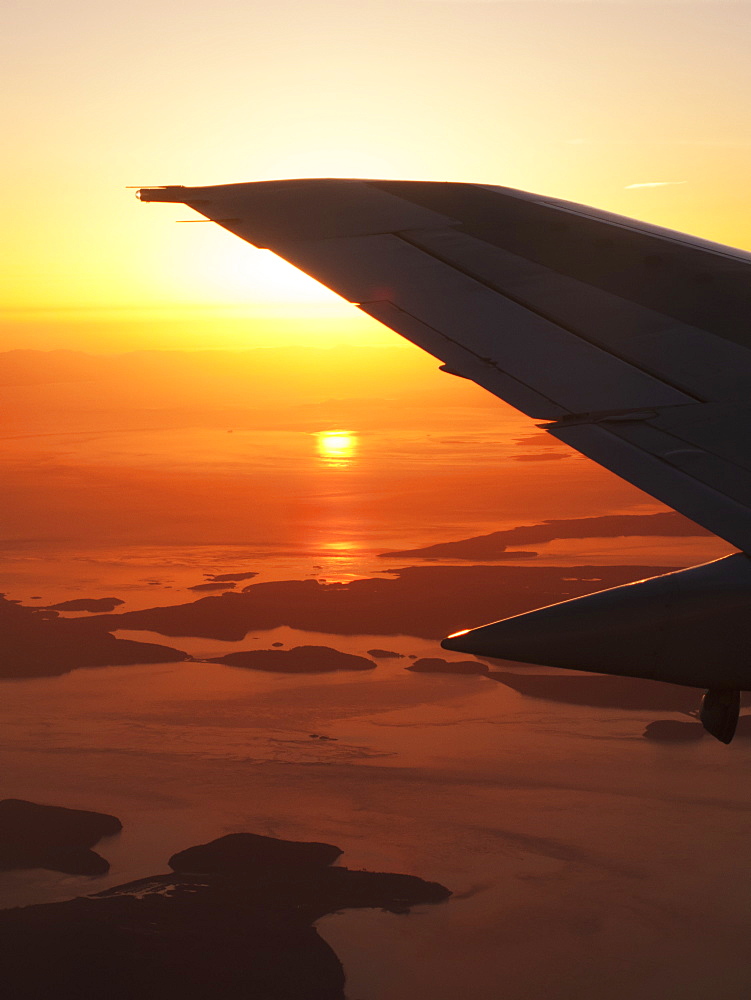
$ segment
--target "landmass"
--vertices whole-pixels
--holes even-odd
[[[249,571],[248,572],[217,574],[204,574],[213,582],[239,582],[253,578],[259,574],[257,572]]]
[[[377,659],[404,658],[404,654],[394,651],[375,648],[367,651],[368,655]]]
[[[711,532],[695,524],[680,514],[672,511],[646,515],[610,515],[572,519],[552,519],[536,525],[521,526],[484,535],[412,549],[380,553],[381,558],[457,559],[475,561],[492,561],[505,558],[530,558],[536,556],[536,552],[522,551],[507,552],[509,546],[539,544],[565,538],[594,538],[638,536],[711,536]]]
[[[662,742],[680,742],[697,741],[703,738],[706,732],[700,722],[672,720],[657,720],[647,725],[643,734],[646,739]],[[734,738],[751,738],[751,714],[739,718]]]
[[[303,645],[286,650],[280,649],[271,649],[240,651],[206,661],[257,670],[285,673],[319,673],[346,670],[367,670],[377,667],[373,661],[364,657],[343,652],[327,646]]]
[[[705,731],[700,722],[675,720],[656,720],[648,724],[645,728],[643,735],[647,739],[659,742],[694,742],[703,738]]]
[[[5,990],[16,1000],[38,1000],[43,997],[74,997],[78,1000],[203,1000],[215,996],[227,1000],[344,1000],[345,974],[338,957],[312,926],[325,915],[349,908],[377,907],[404,914],[414,905],[440,903],[452,895],[445,886],[409,875],[355,871],[329,865],[342,851],[333,845],[292,842],[250,834],[237,834],[175,854],[169,863],[178,870],[125,884],[93,896],[0,912],[0,955]]]
[[[0,631],[3,643],[3,656],[0,662],[0,678],[22,678],[60,675],[80,667],[108,666],[147,663],[175,662],[190,659],[185,652],[163,645],[114,638],[106,629],[118,627],[119,615],[72,619],[60,618],[55,610],[24,607],[0,594]],[[87,629],[82,631],[79,624],[83,621],[87,622]]]
[[[416,566],[390,570],[387,578],[371,578],[325,584],[315,580],[272,581],[247,585],[241,592],[208,596],[189,603],[67,621],[81,636],[100,628],[147,630],[170,636],[195,636],[240,642],[251,631],[275,629],[284,626],[306,631],[356,635],[410,635],[434,640],[459,630],[604,589],[671,571],[676,567],[648,565],[610,566]]]
[[[440,658],[419,658],[404,669],[411,671],[433,673],[470,674],[486,674],[490,671],[486,664],[476,660],[450,661]]]
[[[46,606],[48,610],[63,611],[111,612],[118,606],[124,604],[123,600],[116,598],[81,598],[79,599],[73,599]]]
[[[213,581],[215,582],[206,582],[188,587],[187,589],[194,591],[214,591],[219,590],[224,591],[232,589],[236,587],[236,583],[232,581],[222,582]]]
[[[490,671],[487,676],[491,679],[500,682],[526,696],[569,704],[633,710],[665,710],[688,713],[694,712],[698,709],[703,692],[698,689],[651,680],[647,682],[642,679],[610,675],[524,674],[502,671]]]
[[[5,799],[0,802],[0,870],[43,868],[70,874],[93,875],[105,874],[109,869],[109,862],[90,849],[103,838],[119,833],[123,826],[117,817],[102,813],[40,804],[18,799]]]
[[[252,872],[271,867],[293,869],[301,867],[327,866],[333,864],[343,852],[340,848],[325,843],[289,841],[246,832],[227,835],[205,844],[195,846],[174,854],[167,863],[173,871],[193,873]]]

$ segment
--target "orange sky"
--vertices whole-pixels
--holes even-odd
[[[169,183],[199,184],[302,175],[347,175],[480,180],[571,198],[736,245],[751,247],[747,186],[751,163],[751,61],[751,8],[746,2],[659,0],[643,3],[592,1],[451,2],[424,0],[250,4],[138,0],[118,8],[83,0],[12,0],[5,27],[3,135],[10,140],[0,171],[6,248],[0,299],[3,327],[0,349],[71,347],[101,352],[146,347],[242,347],[275,342],[391,342],[391,335],[283,264],[209,224],[174,225],[192,214],[179,206],[141,206],[124,186]]]

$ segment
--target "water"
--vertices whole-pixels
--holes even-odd
[[[345,850],[341,863],[373,870],[403,871],[441,882],[456,894],[446,905],[420,908],[409,916],[351,911],[322,919],[319,929],[345,963],[351,998],[455,997],[460,987],[467,996],[602,996],[653,996],[672,982],[673,995],[735,995],[732,984],[712,993],[717,966],[726,960],[737,970],[737,951],[748,924],[751,801],[746,780],[751,748],[741,741],[728,748],[709,740],[685,746],[655,745],[639,738],[654,714],[565,706],[528,700],[484,678],[411,674],[395,659],[366,674],[279,676],[202,663],[80,670],[59,678],[5,683],[3,754],[4,794],[115,813],[124,821],[124,833],[99,845],[113,867],[105,878],[88,879],[41,872],[4,874],[0,879],[4,905],[65,898],[164,870],[171,852],[243,828],[272,836],[333,842]],[[350,637],[348,648],[367,648],[375,637]]]
[[[118,635],[174,645],[200,658],[246,648],[313,643],[361,654],[374,647],[396,650],[406,658],[380,661],[373,672],[318,675],[274,675],[202,662],[81,669],[59,677],[3,681],[0,692],[2,795],[113,813],[123,820],[123,833],[98,845],[112,867],[107,877],[87,879],[38,870],[0,874],[0,906],[64,899],[162,871],[174,851],[238,830],[337,844],[348,867],[408,873],[444,883],[455,893],[447,903],[402,915],[352,910],[321,919],[318,928],[345,964],[350,1000],[607,998],[746,998],[751,982],[745,955],[751,892],[750,743],[657,744],[641,738],[645,724],[667,714],[590,708],[529,699],[483,677],[409,673],[407,656],[449,656],[432,641],[405,635],[348,635],[298,631],[285,626],[233,642],[126,631]],[[240,382],[187,387],[132,392],[131,370],[102,386],[22,386],[10,399],[15,437],[6,447],[4,590],[31,607],[77,597],[119,597],[122,611],[194,601],[206,574],[255,571],[254,580],[313,579],[344,582],[406,564],[377,554],[560,517],[655,511],[659,505],[576,456],[555,458],[531,420],[478,404],[472,387],[433,373],[417,386],[411,368],[378,396],[365,397],[354,375],[336,399],[297,396],[285,409],[241,408]],[[724,554],[728,547],[713,538],[562,539],[539,546],[539,565],[690,564]],[[241,390],[253,396],[247,367]],[[340,434],[334,450],[321,442]]]

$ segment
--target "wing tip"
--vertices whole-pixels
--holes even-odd
[[[181,185],[172,185],[168,186],[147,188],[139,188],[136,192],[136,198],[143,202],[185,203],[186,199],[186,193],[189,189]]]

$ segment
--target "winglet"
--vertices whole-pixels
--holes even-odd
[[[156,202],[185,203],[186,199],[185,194],[188,189],[181,185],[168,186],[152,188],[141,188],[137,190],[136,197],[143,202]]]

